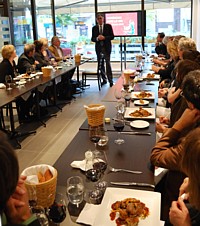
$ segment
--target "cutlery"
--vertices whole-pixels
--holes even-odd
[[[131,132],[125,131],[123,132],[122,130],[121,134],[134,135],[146,135],[151,136],[151,133],[149,132]]]
[[[110,170],[108,171],[115,172],[124,172],[136,174],[142,174],[142,172],[140,171],[134,171],[126,169],[120,169],[114,168],[108,165],[107,168]]]
[[[125,122],[125,124],[130,126],[130,121],[126,120],[122,120]],[[119,119],[113,118],[114,121],[120,122],[123,121]]]
[[[155,188],[155,185],[150,184],[146,183],[141,183],[137,182],[139,183],[135,182],[110,182],[111,184],[116,185],[132,186],[136,186],[147,187]]]

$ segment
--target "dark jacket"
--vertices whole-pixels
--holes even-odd
[[[50,65],[49,61],[45,59],[45,58],[42,53],[38,52],[35,52],[34,56],[35,60],[39,62],[38,69],[41,69],[41,67]]]
[[[114,39],[114,35],[112,27],[110,24],[104,24],[103,27],[103,34],[101,35],[105,36],[105,40],[103,41],[101,41],[97,40],[97,38],[99,34],[99,25],[95,25],[92,29],[92,36],[91,40],[96,43],[95,47],[96,53],[100,53],[102,50],[103,47],[105,51],[109,54],[111,54],[112,45],[110,41]]]
[[[155,47],[155,51],[159,56],[159,54],[166,55],[167,53],[167,49],[166,45],[165,45],[162,43],[160,44],[159,45]]]
[[[30,57],[26,56],[23,52],[23,55],[22,53],[18,60],[18,70],[20,74],[26,73],[26,71],[27,69],[32,67],[33,64],[34,66],[35,61],[34,57]],[[36,69],[38,69],[38,67],[36,64]]]
[[[13,66],[8,59],[3,59],[3,60],[0,64],[0,83],[5,83],[5,76],[7,75],[11,75],[13,79],[15,77],[16,65],[14,60],[13,62]]]

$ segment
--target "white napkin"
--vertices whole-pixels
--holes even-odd
[[[77,161],[73,161],[70,165],[72,166],[70,167],[77,168],[78,168],[84,171],[87,171],[89,169],[86,169],[86,160],[84,159],[85,160]],[[101,159],[95,159],[94,162],[105,162]]]
[[[5,84],[1,83],[0,84],[0,89],[5,88],[6,88]]]
[[[96,215],[100,213],[99,212],[100,205],[88,204],[87,202],[84,207],[76,221],[77,223],[81,223],[91,225],[93,225],[95,221]]]
[[[78,168],[84,171],[87,169],[85,169],[86,165],[85,167],[86,163],[86,160],[84,159],[85,160],[77,161],[73,161],[70,165],[72,166],[70,167],[77,168]]]
[[[43,175],[48,168],[54,176],[55,174],[55,170],[52,166],[44,164],[40,164],[42,165],[37,165],[26,168],[22,173],[22,175],[23,175],[27,176],[26,181],[27,182],[31,184],[37,184],[39,183],[37,175],[38,172],[41,172]]]

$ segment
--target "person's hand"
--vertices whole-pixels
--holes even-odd
[[[173,127],[175,129],[179,131],[180,132],[187,128],[189,128],[195,125],[195,123],[197,123],[200,119],[200,110],[196,109],[191,109],[187,108],[183,113],[181,117],[180,117],[178,121],[176,121]]]
[[[36,65],[40,63],[39,62],[35,60],[34,64]]]
[[[182,194],[186,194],[184,198],[184,200],[188,200],[189,198],[188,187],[189,183],[189,179],[190,178],[186,177],[181,185],[179,189],[179,196],[184,195]]]
[[[166,126],[160,123],[156,123],[156,131],[162,133],[163,133],[167,130]]]
[[[152,65],[152,70],[157,73],[158,73],[158,72],[160,69],[161,68],[154,65]]]
[[[173,226],[191,226],[191,222],[188,210],[185,204],[181,198],[179,198],[178,201],[173,201],[170,210],[169,215],[170,221]]]
[[[99,35],[98,38],[98,40],[103,41],[101,40],[105,40],[105,36],[101,35]]]
[[[164,116],[159,116],[159,119],[160,123],[167,124],[171,123],[170,122],[169,118],[168,118]]]
[[[161,88],[163,89],[159,89],[158,92],[158,97],[161,98],[166,95],[167,91],[168,93],[168,88]]]
[[[7,202],[6,207],[5,213],[7,217],[8,221],[14,224],[19,224],[28,219],[31,215],[29,208],[28,197],[27,191],[24,184],[24,180],[27,178],[23,176],[22,175],[19,179],[16,189],[12,196],[11,196]]]

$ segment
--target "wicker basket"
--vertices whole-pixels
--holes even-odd
[[[51,76],[52,71],[52,67],[42,67],[41,69],[44,77],[48,77]]]
[[[30,167],[26,168],[22,173],[22,175],[27,175],[25,176],[33,175],[32,172],[35,172],[36,175],[41,169],[41,168],[48,167],[52,173],[53,175],[53,177],[49,180],[38,184],[30,183],[26,181],[25,180],[25,185],[29,196],[29,200],[34,200],[38,203],[36,204],[44,207],[44,208],[48,207],[52,205],[55,199],[56,190],[57,180],[57,170],[51,166],[43,164],[41,165],[37,165]]]
[[[91,126],[96,127],[94,126],[99,126],[103,124],[104,120],[105,106],[100,104],[89,104],[91,105],[85,106],[86,113],[87,113],[88,120],[88,124]]]

